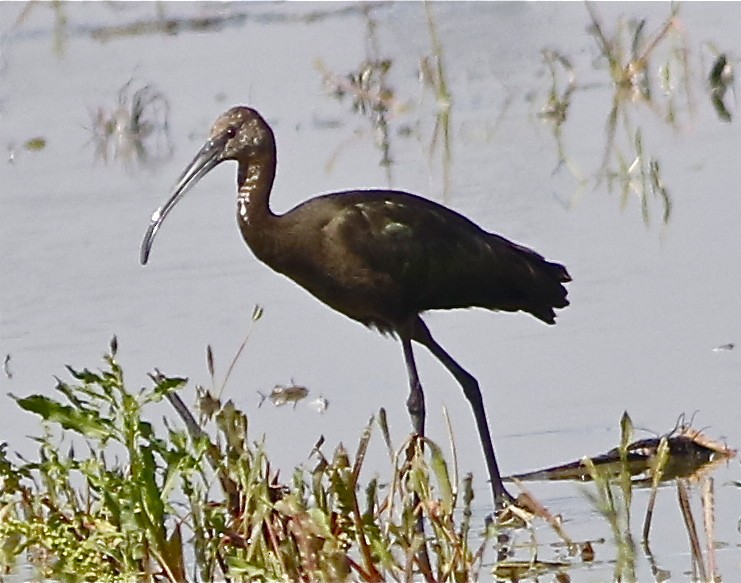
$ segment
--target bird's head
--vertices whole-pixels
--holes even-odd
[[[271,129],[256,110],[242,106],[236,106],[223,113],[213,124],[206,141],[194,158],[179,177],[168,200],[152,214],[150,225],[142,242],[140,258],[142,265],[147,263],[155,235],[165,218],[184,195],[205,175],[222,162],[235,159],[240,165],[240,182],[246,168],[252,163],[259,163],[266,158],[275,157],[275,140]]]
[[[240,162],[248,162],[253,158],[272,153],[275,146],[274,137],[272,131],[266,122],[256,110],[243,106],[236,106],[223,113],[213,124],[207,141],[203,149],[208,149],[216,160],[215,164],[228,160],[236,160]]]

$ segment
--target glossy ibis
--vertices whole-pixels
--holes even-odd
[[[555,320],[554,309],[568,306],[567,292],[563,285],[571,279],[564,266],[549,262],[534,251],[486,231],[463,216],[435,202],[405,192],[389,190],[357,190],[319,195],[278,216],[270,210],[269,199],[276,172],[276,146],[273,131],[256,110],[246,107],[232,107],[215,121],[205,144],[179,178],[168,201],[153,214],[141,248],[141,263],[146,264],[157,230],[174,206],[199,180],[220,163],[229,160],[237,161],[237,220],[244,239],[256,257],[276,271],[286,275],[330,307],[379,332],[397,336],[401,342],[410,385],[407,406],[415,432],[423,436],[425,415],[424,397],[413,354],[412,341],[425,346],[459,382],[472,407],[487,466],[496,509],[504,508],[512,499],[501,481],[479,385],[434,339],[420,316],[426,310],[478,307],[511,312],[524,311],[551,325]]]

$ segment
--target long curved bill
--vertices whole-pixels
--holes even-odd
[[[155,236],[165,218],[186,193],[204,176],[222,161],[219,155],[223,152],[224,140],[212,139],[207,141],[178,179],[168,200],[152,214],[151,221],[142,242],[140,253],[140,260],[142,265],[147,264]]]

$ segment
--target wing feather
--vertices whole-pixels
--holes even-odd
[[[563,266],[549,262],[536,252],[482,229],[465,217],[428,199],[397,191],[356,191],[341,194],[339,210],[332,221],[345,249],[369,272],[393,284],[388,290],[398,296],[387,300],[400,302],[404,309],[417,313],[426,310],[476,306],[509,311],[524,310],[549,323],[554,321],[553,309],[567,306],[566,291],[561,284],[571,279]]]

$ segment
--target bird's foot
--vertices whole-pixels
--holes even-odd
[[[487,526],[491,525],[521,528],[527,524],[531,515],[520,501],[505,490],[495,493],[495,510],[485,518]]]
[[[495,511],[486,518],[487,526],[494,524],[501,527],[523,528],[529,525],[535,517],[539,517],[553,525],[559,522],[551,514],[546,507],[536,500],[526,489],[515,498],[505,490],[496,495],[495,506]]]
[[[503,510],[514,504],[517,504],[517,497],[512,496],[506,489],[502,489],[501,491],[495,492],[495,513],[501,512]]]

